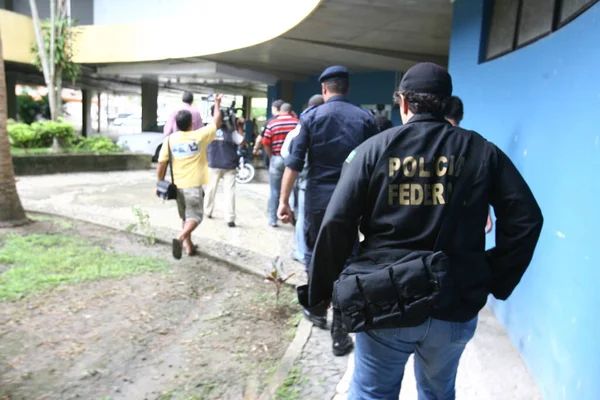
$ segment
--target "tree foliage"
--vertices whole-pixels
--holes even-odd
[[[78,35],[78,30],[72,26],[75,20],[65,17],[56,19],[55,24],[55,34],[54,61],[56,74],[68,78],[74,83],[78,77],[80,72],[80,65],[73,61],[73,39]],[[41,21],[41,28],[43,35],[44,45],[46,53],[49,54],[51,50],[51,21],[48,19]],[[34,65],[41,71],[43,71],[42,60],[40,56],[38,45],[34,44],[31,49],[34,56]]]

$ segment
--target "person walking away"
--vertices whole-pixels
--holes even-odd
[[[244,118],[237,118],[237,131],[229,131],[223,126],[217,130],[215,139],[208,147],[209,182],[206,200],[206,214],[209,219],[212,218],[214,207],[214,202],[219,181],[223,180],[224,193],[227,206],[227,225],[232,228],[236,226],[235,221],[235,179],[237,174],[238,158],[237,150],[239,146],[245,146],[244,133]],[[210,114],[214,115],[214,106]]]
[[[297,210],[294,214],[296,218],[295,233],[295,250],[293,253],[293,258],[300,263],[305,264],[306,252],[306,245],[304,235],[304,229],[305,209],[304,205],[306,182],[306,174],[308,169],[307,162],[308,157],[306,157],[303,169],[299,174],[295,184],[297,196],[296,200],[298,205]],[[281,148],[281,154],[284,160],[289,156],[289,149],[291,142],[300,132],[301,124],[298,124],[293,131],[288,134]],[[312,109],[324,103],[322,94],[316,94],[309,99],[307,109],[301,113],[301,117]]]
[[[262,138],[263,140],[265,130],[268,124],[278,116],[281,112],[281,106],[285,103],[282,99],[274,100],[271,106],[271,111],[272,117],[268,120],[265,123],[262,133],[256,138],[253,150],[253,155],[258,156],[262,147]],[[269,168],[269,157],[266,151],[263,151],[263,160],[267,169]]]
[[[204,196],[203,185],[209,184],[209,174],[207,160],[207,147],[215,138],[217,130],[222,125],[222,116],[220,108],[223,95],[217,95],[215,99],[213,122],[198,130],[192,130],[193,122],[192,114],[187,110],[180,110],[176,115],[175,120],[179,131],[167,136],[164,141],[159,156],[157,171],[157,177],[159,181],[164,179],[169,159],[171,159],[174,178],[174,184],[178,187],[177,202],[179,215],[183,222],[183,229],[179,236],[172,241],[172,252],[175,259],[180,259],[182,255],[182,247],[185,243],[187,255],[195,254],[195,246],[191,239],[191,234],[203,220],[204,202]]]
[[[456,96],[451,96],[447,102],[444,111],[445,115],[445,119],[449,121],[453,126],[459,126],[463,118],[464,114],[464,109],[462,100]],[[491,210],[489,210],[485,229],[486,234],[490,233],[493,227],[493,222],[491,216]]]
[[[183,93],[182,100],[182,107],[178,110],[174,111],[169,117],[163,129],[164,136],[168,136],[175,132],[177,132],[179,129],[176,122],[176,116],[179,110],[185,110],[189,111],[192,117],[192,130],[198,130],[204,126],[201,116],[200,112],[196,109],[192,107],[193,102],[194,98],[192,93],[187,91]]]
[[[286,137],[298,124],[299,120],[291,115],[292,107],[289,103],[285,103],[281,106],[279,115],[267,124],[263,133],[262,143],[269,157],[269,181],[270,189],[269,208],[268,212],[269,216],[269,225],[273,227],[277,227],[277,209],[279,202],[282,178],[285,170],[285,165],[280,153],[283,144]]]
[[[305,260],[306,268],[309,264],[325,212],[339,178],[344,161],[350,152],[367,139],[377,134],[379,130],[371,113],[348,102],[347,98],[350,88],[349,71],[343,66],[333,66],[326,69],[319,78],[325,103],[307,112],[302,116],[300,132],[292,141],[290,147],[290,154],[285,161],[286,166],[282,186],[278,216],[285,224],[294,218],[289,202],[290,194],[299,172],[303,170],[305,161],[308,153],[308,170],[306,175],[304,231],[307,250]],[[332,351],[337,356],[342,356],[350,352],[353,346],[352,340],[341,322],[341,315],[334,310],[333,321],[331,328],[332,342]],[[327,305],[321,309],[303,310],[304,316],[320,328],[326,328]],[[358,242],[358,229],[354,229],[355,242]]]
[[[452,93],[452,79],[445,69],[433,63],[420,63],[408,70],[402,79],[397,94],[403,125],[375,136],[351,152],[345,163],[342,175],[327,209],[315,247],[309,275],[307,306],[320,308],[330,300],[335,289],[335,305],[343,313],[345,323],[356,328],[355,366],[349,392],[349,400],[398,399],[406,362],[413,352],[419,400],[455,400],[455,380],[461,355],[475,332],[478,312],[485,306],[489,293],[501,300],[507,299],[515,288],[531,261],[543,224],[542,213],[529,187],[509,158],[499,149],[477,133],[453,126],[444,119],[443,105]],[[490,202],[498,219],[495,248],[485,251],[485,233],[482,229]],[[359,218],[365,239],[360,245],[359,256],[347,266],[346,261],[352,251]],[[377,303],[359,304],[370,299]]]

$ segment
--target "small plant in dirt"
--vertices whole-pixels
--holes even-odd
[[[273,282],[275,289],[276,301],[276,305],[279,306],[279,297],[281,288],[285,283],[288,280],[295,274],[286,275],[283,269],[283,264],[282,260],[277,256],[272,263],[269,269],[265,270],[265,279],[268,281]]]
[[[147,245],[152,245],[156,244],[156,235],[155,231],[151,225],[150,221],[150,217],[148,213],[144,210],[138,207],[133,206],[132,211],[137,220],[137,222],[130,224],[124,229],[129,232],[137,232],[141,234],[144,238],[144,243]]]

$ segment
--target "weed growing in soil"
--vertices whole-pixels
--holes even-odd
[[[8,300],[22,297],[26,295],[63,284],[94,280],[104,278],[113,278],[148,272],[164,271],[168,270],[168,263],[159,259],[150,257],[137,257],[108,251],[96,246],[92,246],[78,237],[67,235],[58,235],[38,234],[25,236],[13,234],[3,236],[0,251],[0,265],[4,264],[10,267],[0,275],[0,300]]]
[[[272,263],[269,269],[265,271],[265,279],[273,283],[275,287],[276,300],[276,304],[279,305],[279,297],[281,288],[285,283],[289,279],[295,274],[286,275],[283,269],[283,264],[280,258],[276,257]]]
[[[137,232],[144,236],[144,241],[146,245],[152,245],[156,244],[156,233],[153,227],[151,226],[149,214],[144,210],[137,207],[133,207],[132,211],[134,215],[137,219],[137,222],[129,225],[125,228],[126,231],[131,232]]]
[[[289,372],[288,375],[283,383],[278,389],[275,395],[275,400],[296,400],[300,399],[299,386],[302,382],[301,370],[299,367],[293,366]]]
[[[270,292],[262,293],[253,297],[251,301],[253,305],[260,306],[263,308],[293,308],[298,307],[298,304],[296,292],[292,288],[284,287],[280,290],[279,302]]]

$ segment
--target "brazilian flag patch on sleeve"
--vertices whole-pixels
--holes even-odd
[[[346,163],[350,163],[352,161],[356,154],[356,150],[353,150],[347,157],[345,161]]]

